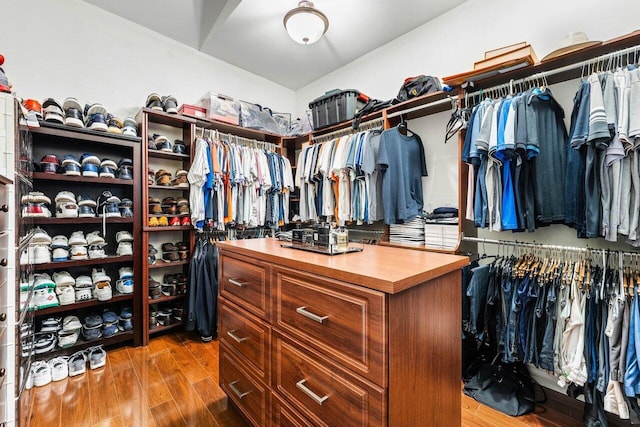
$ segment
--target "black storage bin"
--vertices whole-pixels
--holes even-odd
[[[357,110],[363,107],[368,100],[368,97],[356,90],[351,89],[345,90],[336,89],[327,92],[322,96],[312,101],[308,106],[312,111],[314,129],[319,129],[345,121],[353,119]]]

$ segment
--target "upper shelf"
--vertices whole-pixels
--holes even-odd
[[[141,114],[145,113],[149,121],[155,123],[171,126],[180,127],[184,126],[185,124],[189,125],[195,123],[195,119],[187,116],[176,114],[171,114],[149,108],[142,108],[136,116],[136,120],[139,125],[142,121]]]
[[[204,128],[218,130],[219,132],[231,134],[236,136],[268,142],[276,144],[280,144],[283,137],[279,135],[259,130],[253,129],[218,121],[203,119],[196,119],[196,125]]]
[[[78,128],[49,122],[39,121],[40,127],[33,127],[28,130],[34,134],[38,134],[54,136],[62,138],[83,141],[88,141],[106,144],[130,147],[141,142],[141,137],[134,137],[104,132],[100,132],[84,128]]]

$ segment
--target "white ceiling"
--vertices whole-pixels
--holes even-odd
[[[84,0],[89,3],[227,62],[294,90],[302,87],[404,34],[464,2],[463,0],[314,0],[315,7],[327,15],[330,23],[328,31],[320,41],[313,45],[299,45],[289,38],[283,26],[283,18],[287,11],[297,6],[298,0]]]

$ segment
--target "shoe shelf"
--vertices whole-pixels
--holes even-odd
[[[88,266],[117,263],[133,262],[134,258],[131,254],[126,256],[109,256],[105,258],[101,258],[78,260],[72,260],[53,262],[49,263],[35,264],[33,266],[33,271],[37,272],[49,270],[56,270],[69,268],[71,267]]]
[[[104,218],[100,217],[87,217],[63,218],[49,217],[51,218],[41,217],[31,217],[34,225],[51,224],[57,224],[61,225],[66,224],[102,224]],[[106,224],[113,223],[129,224],[134,222],[134,218],[110,217],[106,217]]]
[[[149,218],[154,217],[158,218],[163,217],[171,218],[176,217],[181,218],[188,217],[191,215],[189,214],[149,214],[148,216]]]
[[[150,269],[156,269],[169,267],[182,265],[186,265],[190,263],[190,260],[172,261],[166,261],[158,259],[154,264],[149,264],[148,267]]]
[[[61,348],[57,347],[53,350],[39,354],[34,354],[34,360],[47,360],[57,356],[66,355],[70,355],[78,351],[80,351],[96,345],[110,346],[132,340],[134,336],[134,331],[121,331],[107,338],[99,338],[94,340],[86,341],[81,338],[72,346],[65,348]]]
[[[180,321],[178,322],[173,322],[172,324],[168,325],[158,325],[158,326],[154,328],[149,330],[149,334],[157,334],[157,333],[166,331],[180,327],[181,327],[185,324],[184,323]]]
[[[127,180],[115,178],[95,177],[72,176],[61,174],[55,174],[40,172],[33,172],[33,180],[59,181],[88,183],[111,185],[117,185],[134,186],[134,180]]]
[[[153,150],[149,149],[148,152],[148,156],[154,158],[174,160],[181,160],[189,161],[190,157],[188,154],[171,153],[158,150]]]
[[[155,185],[150,185],[148,186],[149,190],[160,190],[179,191],[189,191],[189,188],[187,187],[167,186]]]
[[[40,127],[29,128],[29,131],[34,134],[45,134],[48,136],[52,136],[64,138],[77,139],[86,141],[122,145],[127,146],[133,144],[140,144],[141,138],[112,133],[96,131],[89,129],[73,127],[49,122],[39,121]]]
[[[168,126],[179,127],[196,123],[196,119],[187,116],[167,113],[162,111],[160,111],[145,107],[140,110],[136,116],[136,120],[138,123],[142,123],[142,115],[144,114],[150,122]]]
[[[38,309],[34,310],[34,314],[39,317],[41,316],[50,315],[63,312],[101,305],[126,301],[129,301],[133,299],[133,294],[121,294],[115,293],[111,299],[103,301],[96,299],[92,299],[74,303],[75,304],[60,305],[43,309]]]
[[[186,294],[176,294],[178,295],[170,296],[163,296],[157,299],[148,299],[148,303],[149,305],[154,304],[159,304],[177,300],[182,299],[184,298]]]
[[[163,227],[145,226],[143,227],[143,231],[148,232],[156,232],[177,231],[188,231],[193,230],[193,227],[189,225],[190,226],[161,226]]]

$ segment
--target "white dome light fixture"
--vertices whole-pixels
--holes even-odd
[[[299,3],[297,8],[291,10],[285,15],[283,23],[286,30],[290,37],[297,43],[308,45],[317,42],[324,34],[327,31],[329,24],[328,18],[321,12],[314,8],[314,4],[310,1],[302,0]]]

